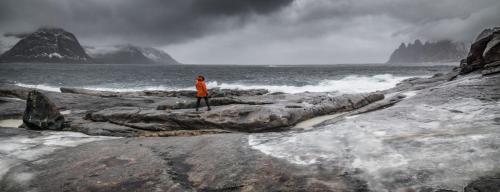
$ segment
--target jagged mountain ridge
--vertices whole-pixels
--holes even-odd
[[[392,53],[388,62],[386,63],[413,63],[436,62],[454,62],[459,61],[467,56],[467,49],[465,44],[458,42],[454,42],[450,40],[443,40],[435,42],[427,42],[423,43],[418,39],[413,43],[403,43]]]

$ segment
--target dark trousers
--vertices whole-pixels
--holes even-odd
[[[197,101],[196,108],[197,111],[199,107],[201,102],[201,99],[204,98],[205,104],[206,104],[208,109],[210,110],[209,101],[208,102],[208,97],[197,97]]]

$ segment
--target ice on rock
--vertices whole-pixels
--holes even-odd
[[[0,180],[2,180],[5,175],[13,167],[27,161],[34,162],[42,162],[44,161],[43,157],[57,150],[68,147],[74,147],[85,143],[102,140],[113,139],[117,137],[89,136],[81,133],[69,132],[61,132],[43,131],[40,135],[35,137],[23,135],[11,137],[5,137],[0,140]],[[24,185],[33,177],[33,173],[18,173],[13,178],[14,181]]]
[[[499,171],[500,163],[500,152],[498,148],[500,144],[500,130],[495,119],[500,116],[500,102],[486,102],[470,98],[463,98],[450,100],[440,104],[415,105],[402,103],[385,110],[359,115],[354,118],[347,118],[339,122],[306,132],[291,134],[273,133],[258,134],[249,136],[249,145],[254,148],[274,157],[285,159],[293,163],[306,166],[318,164],[326,165],[330,164],[344,167],[356,177],[368,182],[370,189],[377,191],[396,191],[410,188],[429,187],[450,189],[461,191],[466,184],[490,171]]]

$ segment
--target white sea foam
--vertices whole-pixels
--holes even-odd
[[[0,127],[5,127],[16,128],[20,126],[23,122],[21,119],[8,119],[4,120],[0,120]]]
[[[393,87],[401,81],[411,77],[401,77],[395,76],[388,74],[383,75],[367,76],[353,75],[345,77],[341,79],[335,80],[321,80],[318,84],[301,86],[285,85],[255,85],[235,84],[225,83],[209,82],[207,86],[210,87],[217,87],[225,89],[266,89],[272,92],[298,93],[303,92],[330,92],[353,93],[370,92],[380,90],[388,89]]]
[[[272,85],[256,84],[230,83],[211,81],[207,82],[207,87],[211,88],[232,89],[248,90],[249,89],[266,89],[272,92],[297,93],[306,92],[329,92],[352,93],[370,92],[380,90],[388,89],[394,87],[398,82],[415,76],[396,76],[389,74],[382,74],[380,75],[369,76],[353,75],[347,76],[341,79],[327,80],[323,80],[315,84],[301,86],[289,85]],[[133,86],[121,85],[120,87],[116,87],[116,85],[103,85],[101,86],[86,86],[82,88],[100,91],[127,92],[150,90],[163,90],[167,91],[182,90],[194,90],[194,87],[172,87],[160,85],[161,86],[139,86],[135,87]],[[52,86],[43,84],[39,85],[33,85],[19,83],[15,85],[19,86],[59,92],[59,87]]]
[[[56,92],[60,92],[60,87],[59,87],[43,84],[34,85],[32,84],[16,83],[15,85],[22,87],[37,89],[49,91]]]

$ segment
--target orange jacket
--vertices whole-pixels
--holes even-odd
[[[207,97],[208,95],[208,93],[205,82],[203,81],[198,80],[196,84],[197,93],[197,97]]]

